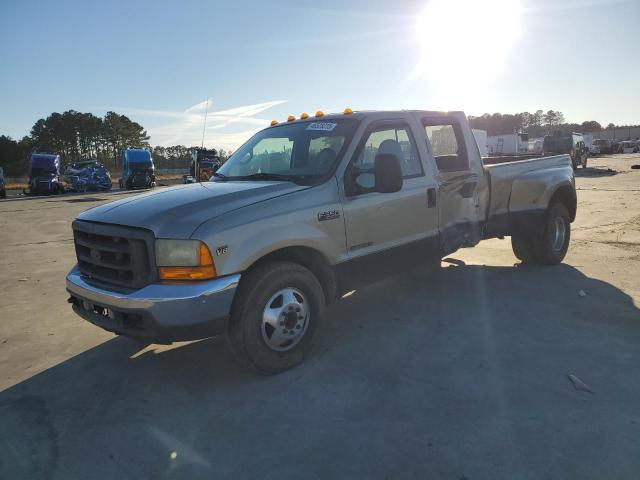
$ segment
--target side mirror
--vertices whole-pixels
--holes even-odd
[[[374,166],[375,184],[375,191],[382,193],[393,193],[401,190],[403,182],[401,166],[399,158],[393,154],[378,154],[375,158]]]

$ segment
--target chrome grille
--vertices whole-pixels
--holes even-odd
[[[140,288],[156,280],[156,271],[152,256],[153,248],[153,235],[149,230],[79,221],[75,221],[73,225],[75,248],[79,269],[87,279],[102,284],[133,288]]]

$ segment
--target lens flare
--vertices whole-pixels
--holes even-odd
[[[522,8],[518,0],[431,0],[416,22],[416,35],[422,51],[421,70],[433,77],[449,82],[456,80],[456,76],[464,75],[473,76],[490,75],[505,67],[505,60],[520,36],[522,31],[521,20]]]

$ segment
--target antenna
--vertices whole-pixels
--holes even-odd
[[[203,131],[202,135],[201,148],[203,148],[205,132],[206,130],[206,123],[208,111],[208,100],[207,98],[206,103],[205,112],[203,126]]]

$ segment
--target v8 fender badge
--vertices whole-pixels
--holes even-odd
[[[216,256],[219,256],[227,253],[228,250],[228,246],[226,245],[222,245],[224,246],[217,247],[216,250]]]
[[[318,221],[325,221],[340,218],[340,212],[337,210],[329,210],[331,211],[326,211],[318,213]]]

